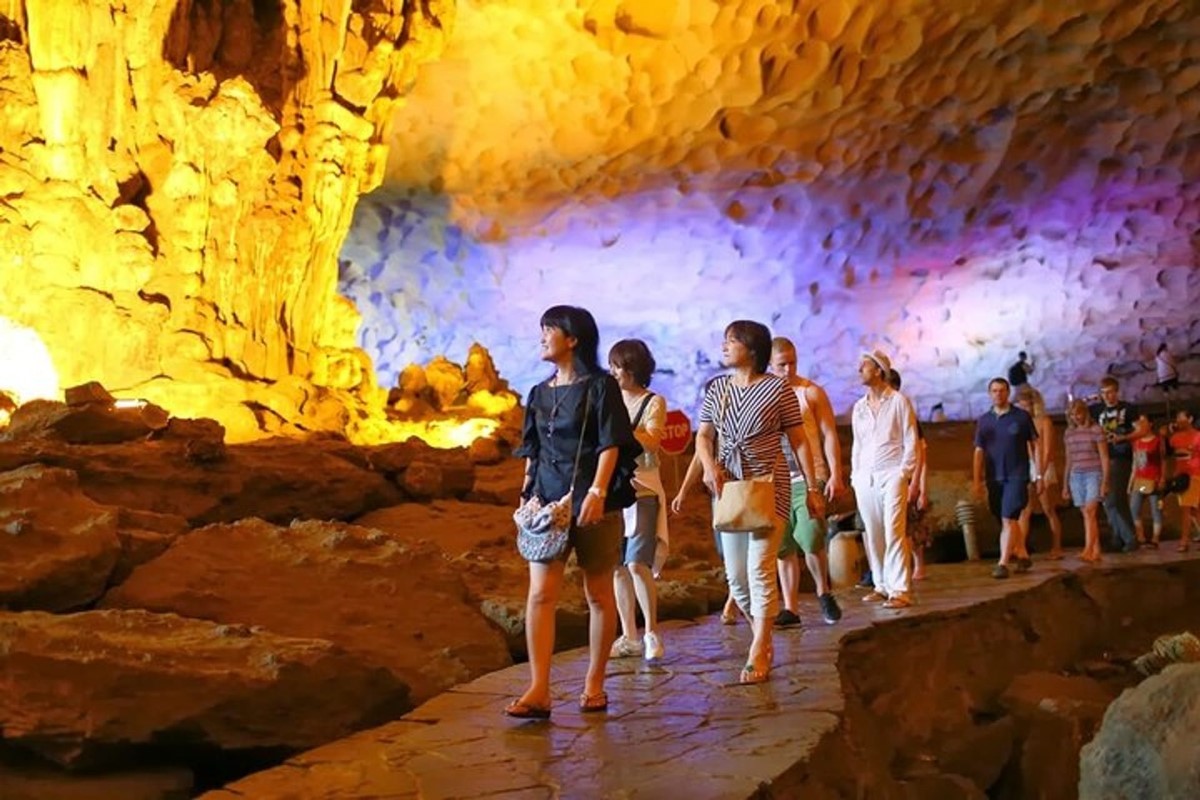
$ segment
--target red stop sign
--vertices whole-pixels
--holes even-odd
[[[661,440],[662,451],[667,454],[676,455],[683,453],[686,449],[691,439],[691,428],[689,418],[680,410],[670,410],[666,415],[664,435]]]

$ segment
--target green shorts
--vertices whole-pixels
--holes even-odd
[[[791,511],[780,548],[777,555],[781,559],[797,554],[802,550],[806,554],[811,555],[824,551],[826,543],[826,534],[824,525],[810,517],[807,506],[807,487],[804,481],[796,481],[791,484]]]
[[[587,573],[613,572],[621,563],[624,543],[624,520],[621,511],[606,512],[596,524],[581,528],[573,525],[570,534],[570,543],[575,552],[580,569]]]

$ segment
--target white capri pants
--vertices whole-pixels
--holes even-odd
[[[776,556],[782,540],[784,521],[776,517],[775,524],[770,531],[756,533],[720,532],[723,560],[730,592],[741,611],[754,619],[764,618],[773,621],[778,609],[778,597],[776,573]]]

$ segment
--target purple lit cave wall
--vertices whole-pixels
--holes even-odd
[[[1157,400],[1152,357],[1162,341],[1179,357],[1185,385],[1200,381],[1197,249],[1200,241],[1200,26],[1186,4],[1098,3],[1089,12],[1032,4],[1022,14],[982,1],[899,13],[882,4],[808,3],[787,14],[772,4],[649,3],[642,18],[632,5],[465,2],[445,58],[424,68],[397,122],[386,187],[361,201],[342,256],[341,290],[364,316],[359,338],[386,386],[405,365],[443,354],[460,362],[474,340],[489,347],[503,376],[522,392],[548,370],[537,361],[537,317],[547,305],[563,302],[588,306],[600,323],[604,346],[629,335],[646,339],[659,361],[655,384],[675,405],[694,412],[703,382],[716,372],[723,326],[735,318],[755,318],[798,343],[801,372],[825,384],[840,415],[857,396],[857,356],[878,345],[890,351],[922,418],[939,402],[952,418],[975,416],[987,407],[986,382],[1027,349],[1038,367],[1033,378],[1052,409],[1062,409],[1069,393],[1088,395],[1108,371],[1124,379],[1129,397]]]

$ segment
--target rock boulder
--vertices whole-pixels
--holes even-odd
[[[6,742],[26,748],[60,765],[74,767],[131,762],[165,744],[177,749],[210,748],[231,751],[265,748],[298,749],[312,747],[392,717],[406,706],[406,688],[386,670],[370,666],[326,641],[285,637],[255,628],[226,625],[140,611],[97,611],[59,616],[36,612],[0,613],[0,722]]]
[[[1125,692],[1110,705],[1095,737],[1080,753],[1078,793],[1079,800],[1117,800],[1127,798],[1154,798],[1158,800],[1192,800],[1200,795],[1200,663],[1174,665]]]
[[[100,505],[80,491],[75,474],[71,471],[33,464],[7,472],[0,472],[0,605],[8,608],[61,611],[85,606],[101,595],[122,552],[122,544],[118,537],[118,510]]]
[[[178,540],[165,554],[135,569],[130,578],[103,598],[104,608],[142,608],[220,622],[261,625],[283,635],[330,640],[368,664],[386,668],[412,688],[413,700],[421,701],[453,685],[512,664],[502,633],[486,620],[468,594],[461,571],[430,543],[409,544],[380,531],[341,523],[298,522],[284,529],[257,519],[202,528]]]

